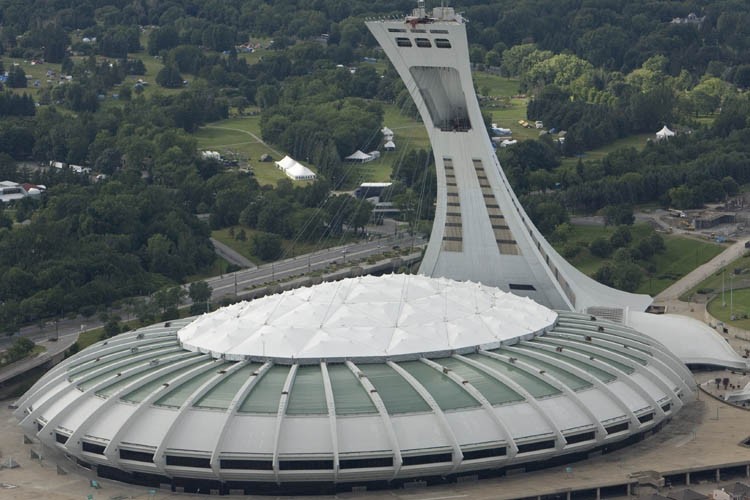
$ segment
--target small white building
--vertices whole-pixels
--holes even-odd
[[[388,140],[384,145],[384,150],[387,151],[394,151],[396,148],[396,146],[393,140]]]
[[[389,141],[393,139],[394,135],[393,131],[389,128],[388,127],[384,127],[381,131],[384,137],[384,141]]]

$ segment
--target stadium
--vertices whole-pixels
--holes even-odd
[[[523,298],[484,285],[413,275],[354,278],[300,289],[234,305],[199,317],[150,326],[103,341],[77,354],[45,375],[17,404],[24,431],[104,477],[153,486],[167,484],[191,490],[289,491],[350,489],[353,485],[392,486],[418,479],[441,482],[481,471],[539,467],[587,457],[590,452],[608,451],[639,439],[658,428],[694,396],[691,373],[666,348],[629,328],[581,314],[553,311]]]

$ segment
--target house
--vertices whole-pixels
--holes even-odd
[[[396,148],[396,146],[393,140],[388,140],[384,145],[384,150],[387,151],[394,151]]]

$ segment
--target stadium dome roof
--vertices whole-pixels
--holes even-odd
[[[100,475],[149,485],[193,481],[257,491],[258,485],[349,484],[448,476],[558,458],[562,455],[606,449],[660,425],[693,397],[693,379],[683,364],[661,344],[625,326],[575,313],[553,312],[532,302],[481,285],[417,276],[392,275],[344,280],[235,305],[204,316],[159,324],[125,333],[91,346],[52,369],[19,400],[17,413],[26,432],[82,463],[96,466]],[[258,341],[258,331],[266,331],[267,342]],[[356,339],[349,356],[349,337]]]
[[[280,294],[232,305],[197,319],[180,330],[178,335],[183,347],[189,350],[209,353],[214,357],[232,360],[275,358],[288,361],[313,362],[365,358],[374,360],[415,359],[429,354],[467,352],[498,347],[504,342],[537,335],[554,324],[556,313],[528,299],[475,283],[402,275],[397,277],[365,276],[348,280],[323,283],[312,288],[298,288]]]

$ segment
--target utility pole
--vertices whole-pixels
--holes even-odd
[[[234,292],[235,298],[237,295],[237,281],[236,270],[234,273]]]

